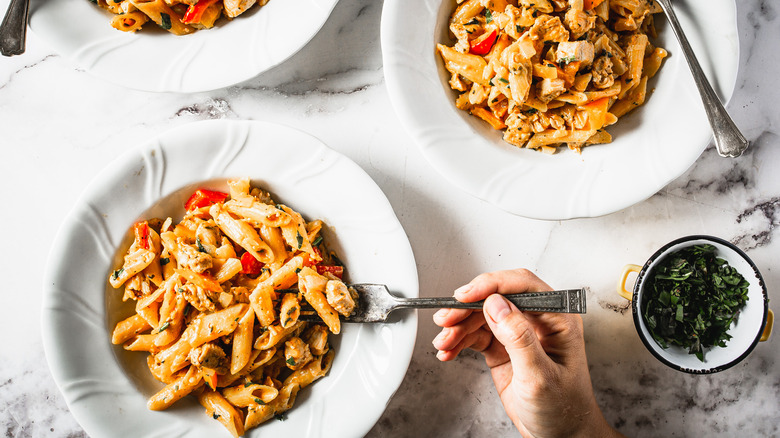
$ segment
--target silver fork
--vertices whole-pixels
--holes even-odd
[[[660,5],[668,20],[676,37],[679,42],[699,91],[709,122],[713,131],[716,147],[718,154],[724,157],[738,157],[748,148],[749,144],[723,106],[706,77],[680,25],[672,6],[671,0],[656,0]]]
[[[390,313],[398,309],[409,308],[443,308],[466,309],[481,309],[485,301],[465,303],[450,297],[442,298],[405,298],[392,295],[385,284],[354,284],[349,286],[359,293],[355,311],[348,317],[341,320],[345,322],[362,323],[376,323],[387,322]],[[520,310],[538,312],[575,313],[586,313],[586,288],[542,292],[502,295],[515,304]],[[308,321],[320,321],[319,315],[312,312],[302,312],[300,319]],[[291,289],[289,292],[298,292]]]
[[[0,27],[0,53],[4,56],[18,55],[24,53],[25,49],[26,32],[29,6],[29,0],[11,0],[4,18]]]

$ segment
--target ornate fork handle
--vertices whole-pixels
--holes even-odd
[[[586,313],[586,288],[545,292],[512,294],[503,296],[515,304],[520,310],[529,311],[565,313]],[[464,303],[452,298],[397,298],[397,308],[454,308],[479,309],[483,307],[484,301],[469,303]]]
[[[739,130],[723,106],[707,79],[680,25],[670,0],[656,0],[661,6],[679,42],[698,88],[710,124],[712,128],[718,154],[724,157],[738,157],[747,149],[749,143]]]
[[[18,55],[24,53],[25,49],[26,32],[29,7],[29,0],[11,0],[5,16],[0,27],[0,53],[5,56]]]

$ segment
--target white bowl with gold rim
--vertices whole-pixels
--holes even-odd
[[[651,354],[663,363],[674,369],[693,374],[707,374],[722,371],[735,365],[747,357],[759,342],[768,340],[773,327],[773,314],[768,305],[769,301],[765,283],[757,267],[743,251],[729,242],[716,237],[703,235],[692,235],[677,239],[665,245],[655,252],[642,266],[629,264],[624,267],[617,288],[619,294],[632,302],[632,310],[634,322],[638,335]],[[655,341],[643,316],[643,308],[645,293],[650,289],[650,281],[656,268],[667,256],[684,248],[707,243],[716,247],[718,257],[724,259],[733,267],[750,283],[747,302],[737,318],[728,331],[731,338],[725,347],[714,346],[706,349],[703,362],[680,346],[671,346],[664,348]],[[628,276],[633,273],[638,273],[632,291],[627,290]]]

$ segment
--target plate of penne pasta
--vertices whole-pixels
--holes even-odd
[[[392,103],[401,121],[432,166],[454,185],[513,214],[539,219],[556,220],[607,215],[647,199],[683,173],[695,162],[712,137],[695,84],[677,43],[657,3],[650,0],[402,0],[384,3],[381,34],[385,74]],[[731,0],[696,1],[684,0],[674,2],[684,28],[711,82],[723,100],[728,101],[736,82],[739,54],[735,1]]]
[[[385,324],[340,324],[361,297],[347,285],[353,282],[382,281],[395,292],[412,298],[418,295],[416,264],[407,238],[384,194],[359,166],[305,133],[275,124],[245,121],[206,121],[171,130],[119,158],[96,177],[68,215],[54,243],[46,273],[43,310],[44,345],[49,366],[71,412],[90,436],[263,436],[268,435],[337,437],[366,435],[405,376],[414,345],[417,323],[414,313]]]
[[[61,0],[56,2],[31,0],[29,24],[31,30],[58,52],[79,67],[101,78],[119,85],[140,90],[163,92],[201,92],[227,87],[252,78],[285,61],[308,43],[325,23],[338,0],[305,0],[298,2],[262,0]],[[295,18],[295,32],[289,29],[290,16]]]

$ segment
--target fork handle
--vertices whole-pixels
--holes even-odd
[[[4,56],[21,55],[25,50],[25,44],[29,5],[29,0],[11,0],[8,7],[6,14],[0,26],[0,53]]]
[[[502,295],[521,310],[526,311],[564,313],[586,313],[586,288],[573,289],[544,292],[525,293]],[[449,297],[447,298],[398,298],[398,308],[442,308],[465,309],[479,309],[483,307],[484,301],[465,303]]]
[[[671,0],[657,0],[664,11],[673,31],[679,42],[691,71],[702,100],[707,117],[712,129],[718,154],[724,157],[738,157],[748,148],[749,142],[740,131],[722,104],[706,77],[684,33],[671,4]]]

